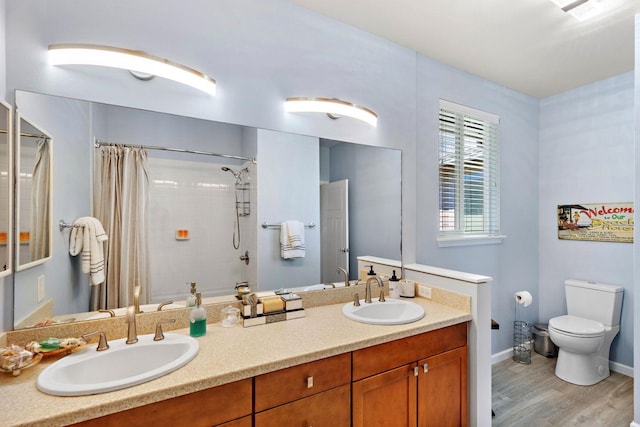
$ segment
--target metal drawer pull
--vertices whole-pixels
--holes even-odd
[[[423,366],[423,370],[426,374],[428,371],[428,365],[426,362]]]
[[[416,365],[416,367],[414,367],[414,376],[416,376],[416,378],[419,374],[419,369]]]
[[[309,389],[313,387],[314,383],[313,376],[309,376],[307,379],[307,388]]]

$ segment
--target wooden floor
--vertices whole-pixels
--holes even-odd
[[[509,358],[492,366],[492,405],[495,415],[492,425],[508,427],[519,426],[535,427],[542,426],[585,426],[628,427],[633,419],[633,379],[612,371],[610,377],[595,385],[587,387],[571,384],[557,378],[554,373],[556,359],[548,359],[534,352],[531,365],[518,364]]]

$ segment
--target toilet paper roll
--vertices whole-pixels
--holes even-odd
[[[525,291],[519,291],[514,294],[514,298],[516,302],[517,303],[525,306],[525,307],[529,306],[532,302],[532,296],[529,292]]]

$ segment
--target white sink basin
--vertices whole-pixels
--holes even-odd
[[[37,380],[37,387],[40,391],[57,396],[77,396],[102,393],[122,389],[155,379],[178,369],[190,362],[197,354],[199,350],[198,340],[186,335],[166,333],[163,341],[153,341],[153,334],[139,336],[139,342],[127,345],[124,339],[110,341],[108,350],[98,352],[93,345],[84,350],[67,356],[53,363],[40,373]]]
[[[385,302],[381,302],[377,299],[372,299],[372,303],[365,303],[363,299],[360,300],[360,306],[354,306],[353,302],[348,303],[343,306],[343,314],[348,318],[355,321],[363,323],[379,325],[393,325],[410,323],[422,319],[425,314],[424,309],[419,305],[410,301],[387,298]]]

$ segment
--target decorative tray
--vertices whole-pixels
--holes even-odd
[[[13,376],[17,376],[21,374],[22,370],[27,369],[37,364],[42,360],[43,356],[43,355],[39,353],[35,353],[29,363],[19,368],[11,370],[7,370],[2,368],[0,368],[0,372],[3,372],[12,374]]]

